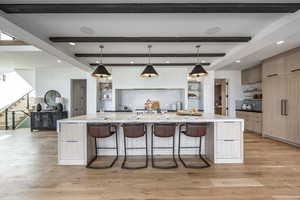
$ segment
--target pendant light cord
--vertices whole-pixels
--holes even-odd
[[[199,63],[200,65],[199,55],[199,51],[200,45],[198,45],[196,46],[197,50],[197,61],[196,59],[198,65]]]
[[[103,51],[104,46],[102,45],[98,46],[100,47],[100,64],[102,65]]]
[[[148,64],[152,63],[151,62],[151,59],[150,61],[151,57],[151,49],[152,45],[148,45]]]

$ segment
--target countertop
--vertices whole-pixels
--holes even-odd
[[[79,122],[86,123],[90,122],[107,123],[125,123],[134,122],[139,123],[137,122],[148,123],[165,123],[172,122],[176,123],[195,122],[207,122],[230,121],[234,121],[243,122],[244,120],[242,119],[231,117],[212,114],[204,114],[201,116],[179,116],[175,113],[155,114],[149,114],[137,115],[134,113],[115,112],[113,113],[99,113],[80,116],[59,120],[58,123],[74,123]]]

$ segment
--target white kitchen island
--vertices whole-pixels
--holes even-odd
[[[143,123],[147,124],[147,133],[148,141],[151,139],[151,127],[153,123],[175,123],[179,124],[190,123],[208,123],[208,128],[207,133],[203,142],[201,152],[212,162],[216,164],[229,163],[243,163],[244,157],[243,132],[244,128],[244,120],[235,118],[212,114],[204,114],[201,116],[179,116],[175,113],[157,114],[149,114],[137,115],[134,113],[113,112],[111,113],[99,113],[59,120],[57,129],[58,135],[58,164],[63,165],[86,165],[95,155],[95,144],[93,138],[87,134],[87,123],[112,123],[118,125],[118,134],[119,154],[124,155],[122,123]],[[197,146],[200,139],[182,136],[182,142],[183,146]],[[114,146],[114,135],[113,137],[98,140],[97,146],[105,147]],[[171,138],[155,138],[155,142],[156,146],[167,146],[172,144]],[[128,147],[133,146],[138,146],[144,144],[143,137],[138,139],[132,139],[128,141]],[[98,155],[115,155],[115,150],[102,150],[97,152]],[[128,155],[140,155],[145,154],[144,150],[133,150]],[[197,149],[182,150],[182,154],[197,154]],[[160,149],[155,151],[155,154],[171,154],[170,150]],[[177,127],[176,135],[175,152],[177,152],[178,142],[178,136],[179,132]],[[148,154],[151,154],[149,146],[148,150]],[[148,145],[152,143],[148,142]]]

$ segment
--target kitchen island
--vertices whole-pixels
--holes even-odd
[[[147,137],[150,142],[151,127],[153,123],[175,123],[179,124],[190,123],[207,123],[208,127],[206,136],[202,144],[202,148],[201,152],[212,162],[216,164],[229,163],[243,163],[244,157],[243,132],[244,128],[244,120],[230,117],[212,114],[204,114],[201,116],[180,116],[175,113],[153,114],[148,113],[140,115],[134,113],[113,112],[109,113],[100,113],[81,116],[60,120],[59,119],[57,128],[58,136],[58,164],[63,165],[86,165],[95,155],[95,144],[93,138],[87,134],[87,123],[112,123],[116,125],[118,129],[119,151],[120,156],[124,154],[122,124],[125,123],[143,123],[147,124]],[[182,139],[184,146],[196,146],[200,142],[197,139],[183,136]],[[107,138],[99,140],[97,145],[104,147],[113,146],[114,142],[114,138]],[[158,138],[155,145],[171,145],[171,138]],[[102,150],[97,152],[98,155],[115,155],[115,150]],[[133,145],[137,146],[144,141],[141,139],[133,139],[128,144],[129,147]],[[172,153],[164,149],[159,149],[154,153],[161,155],[171,154]],[[181,154],[197,154],[198,149],[187,149]],[[128,155],[140,155],[144,154],[144,150],[134,150]],[[177,127],[176,134],[175,150],[178,146],[178,136],[179,132]],[[150,156],[150,147],[148,150]]]

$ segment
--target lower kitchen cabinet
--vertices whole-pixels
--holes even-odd
[[[262,113],[254,112],[237,111],[237,117],[243,119],[244,119],[245,130],[261,134],[262,132]]]

